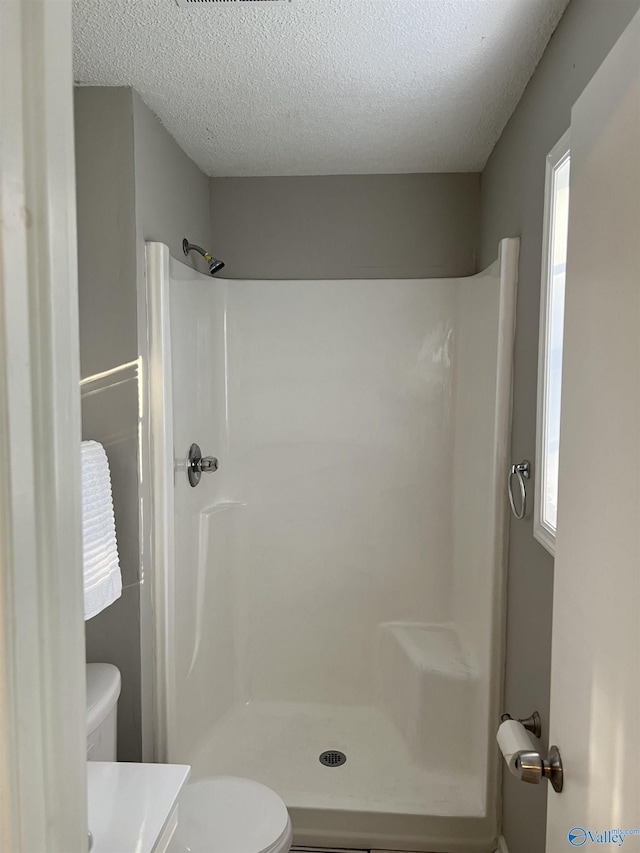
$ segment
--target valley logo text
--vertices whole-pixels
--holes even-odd
[[[640,836],[640,828],[628,829],[624,830],[619,828],[599,831],[597,830],[587,830],[581,827],[576,826],[569,830],[567,837],[570,845],[574,847],[581,847],[587,844],[600,844],[613,845],[621,847],[628,835]]]

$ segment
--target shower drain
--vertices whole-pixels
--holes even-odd
[[[320,754],[319,759],[320,763],[328,767],[336,767],[345,764],[346,760],[346,756],[343,752],[336,750],[327,750]]]

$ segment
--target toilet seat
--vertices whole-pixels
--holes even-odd
[[[175,840],[193,853],[289,853],[292,841],[292,828],[286,805],[276,793],[264,785],[249,779],[219,776],[196,779],[186,785],[179,799],[178,823]]]

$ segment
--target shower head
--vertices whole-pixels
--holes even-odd
[[[195,244],[191,244],[185,237],[182,244],[184,256],[188,256],[190,251],[197,251],[207,262],[210,275],[214,275],[225,266],[224,262],[218,259],[213,257],[210,253],[206,252],[203,248]]]
[[[224,262],[218,259],[214,258],[209,255],[205,255],[205,259],[207,260],[209,271],[212,276],[221,269],[225,266]]]

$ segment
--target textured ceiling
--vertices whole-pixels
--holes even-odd
[[[231,176],[480,171],[522,93],[569,0],[304,0],[199,4],[180,10],[174,0],[75,0],[75,79],[90,85],[133,85],[182,147],[208,175]]]

